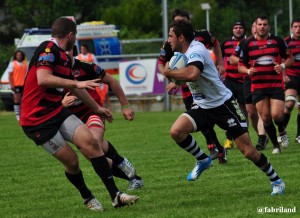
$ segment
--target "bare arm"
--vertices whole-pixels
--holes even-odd
[[[237,66],[239,61],[239,57],[235,56],[236,55],[231,55],[229,59],[230,59],[230,64],[233,65]]]
[[[134,119],[134,112],[132,108],[130,107],[129,102],[128,102],[123,90],[120,85],[118,81],[113,78],[110,74],[106,73],[104,77],[102,78],[101,82],[105,83],[105,84],[109,85],[112,90],[118,98],[121,105],[123,117],[128,120],[130,120],[130,121]]]
[[[98,82],[100,79],[88,81],[81,81],[81,82],[73,80],[65,79],[52,75],[52,71],[44,69],[40,69],[38,70],[37,71],[37,79],[38,85],[43,86],[41,87],[62,88],[67,88],[74,94],[83,102],[86,104],[95,111],[98,115],[103,116],[111,123],[113,119],[112,115],[109,110],[106,109],[99,106],[91,97],[85,89],[86,88],[95,89],[94,87],[100,86]]]
[[[11,89],[11,90],[15,91],[15,88],[13,84],[12,73],[14,72],[9,72],[8,74],[8,78]]]
[[[219,43],[218,41],[214,47],[213,46],[213,51],[216,57],[217,64],[217,68],[220,75],[223,75],[225,71],[223,57],[222,58],[222,53],[221,48]]]
[[[167,63],[164,69],[163,73],[166,77],[170,77],[175,79],[179,81],[192,82],[197,80],[201,73],[199,69],[199,68],[196,67],[192,65],[176,70],[171,70],[169,67],[168,63]]]

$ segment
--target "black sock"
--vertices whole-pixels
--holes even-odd
[[[205,130],[207,131],[201,131],[204,136],[206,140],[206,144],[208,145],[213,144],[213,143],[210,130]]]
[[[275,148],[279,147],[279,144],[277,140],[276,129],[273,123],[273,122],[268,126],[266,126],[264,125],[265,130],[267,133],[272,143],[274,148],[277,147]]]
[[[279,134],[281,135],[282,133],[286,133],[285,127],[283,123],[283,120],[278,121],[274,120],[274,123],[277,125]]]
[[[269,178],[271,182],[273,182],[281,178],[279,178],[279,177],[268,160],[264,154],[262,152],[260,158],[255,164],[255,165],[261,169]]]
[[[118,165],[119,164],[124,160],[124,158],[118,154],[117,150],[114,147],[109,141],[107,141],[108,145],[108,149],[106,153],[105,152],[105,156],[113,160],[114,163]]]
[[[69,173],[65,172],[65,174],[67,178],[75,187],[80,193],[82,198],[85,199],[87,199],[91,197],[92,195],[91,191],[88,189],[84,181],[84,179],[81,171],[79,171],[79,173],[74,175]]]
[[[212,128],[210,132],[211,133],[211,137],[213,142],[213,144],[215,144],[220,153],[223,152],[224,148],[220,143],[217,137],[216,133],[213,128]]]
[[[98,176],[100,177],[105,186],[109,193],[111,197],[111,199],[114,199],[116,195],[117,192],[119,191],[115,183],[111,172],[109,166],[108,162],[105,155],[102,156],[90,159],[93,167]]]
[[[290,119],[291,114],[289,113],[284,113],[283,116],[283,124],[285,128],[286,128]]]
[[[119,169],[117,165],[113,163],[112,166],[111,171],[113,175],[113,176],[127,180],[129,180],[129,179],[125,173],[120,169]]]
[[[229,140],[232,140],[232,137],[229,132],[226,131],[225,134],[226,134],[226,138]]]

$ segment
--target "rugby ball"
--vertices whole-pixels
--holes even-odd
[[[177,70],[186,67],[188,61],[187,57],[183,54],[179,52],[175,52],[171,59],[170,58],[169,64],[169,68],[173,70]],[[173,78],[170,78],[170,80],[174,83],[178,85],[184,84],[186,82],[182,81],[179,81]]]

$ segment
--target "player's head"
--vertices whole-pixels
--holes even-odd
[[[232,26],[232,32],[233,36],[237,39],[240,39],[244,37],[246,33],[246,26],[244,22],[239,20],[235,22],[234,22]]]
[[[251,34],[254,35],[256,34],[256,22],[255,20],[252,24],[251,30]]]
[[[182,9],[177,9],[179,8],[175,9],[174,10],[172,13],[172,21],[178,20],[182,20],[191,21],[190,17],[188,12]]]
[[[256,20],[256,35],[262,37],[264,37],[268,35],[270,30],[269,18],[266,16],[258,16]]]
[[[13,60],[21,61],[21,62],[25,60],[25,53],[24,52],[20,50],[16,50],[13,55]]]
[[[185,20],[175,20],[175,21],[171,23],[170,28],[169,34],[168,41],[170,44],[173,51],[178,51],[182,52],[182,47],[185,43],[189,45],[194,38],[194,31],[193,27],[191,23]]]
[[[83,54],[87,54],[89,50],[87,45],[85,44],[81,44],[80,47],[80,52]]]
[[[54,21],[51,28],[52,28],[52,37],[60,39],[67,38],[66,50],[70,50],[73,46],[75,44],[77,31],[75,22],[68,18],[64,17],[60,17]]]
[[[291,23],[291,31],[293,35],[294,38],[299,39],[300,39],[300,18],[294,18]]]

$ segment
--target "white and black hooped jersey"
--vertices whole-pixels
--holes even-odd
[[[232,92],[225,86],[221,80],[218,72],[211,58],[209,51],[205,48],[203,44],[194,40],[193,40],[185,54],[188,59],[188,64],[197,61],[201,61],[204,67],[197,81],[193,82],[189,82],[187,83],[192,93],[194,102],[199,106],[204,109],[208,109],[217,107],[221,105],[232,96]]]

